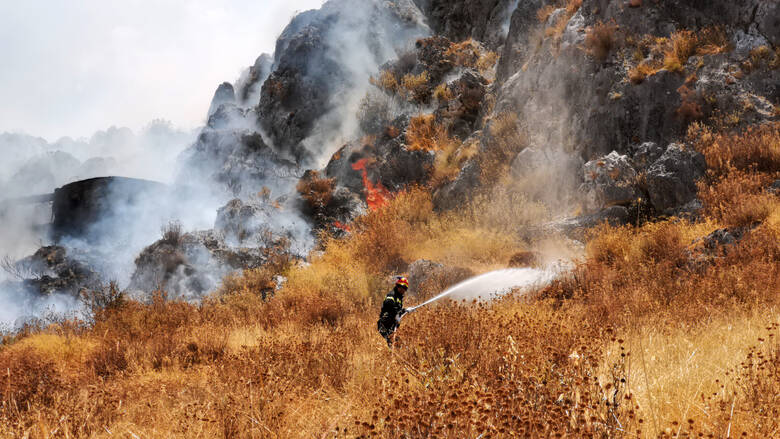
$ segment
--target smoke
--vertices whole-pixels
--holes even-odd
[[[317,167],[323,167],[335,151],[345,143],[345,139],[354,138],[359,132],[357,116],[361,102],[371,87],[368,79],[378,72],[381,65],[412,49],[415,41],[430,34],[430,30],[424,23],[424,17],[416,6],[409,0],[395,2],[361,1],[351,1],[344,2],[330,1],[323,6],[322,11],[334,14],[337,22],[327,30],[326,37],[327,57],[343,68],[345,86],[342,91],[333,95],[330,101],[331,110],[319,119],[311,135],[302,143],[314,158],[311,164]]]
[[[113,127],[96,133],[89,139],[64,138],[52,143],[29,135],[5,133],[0,135],[0,156],[9,158],[0,164],[0,192],[4,197],[0,202],[0,241],[1,257],[16,260],[31,254],[43,245],[50,243],[51,202],[35,196],[48,194],[68,183],[89,178],[112,175],[171,182],[175,178],[178,156],[194,139],[194,133],[177,130],[168,122],[155,120],[137,134],[126,128]],[[139,249],[159,236],[160,224],[173,218],[182,218],[194,227],[214,222],[215,210],[212,204],[205,211],[201,196],[172,201],[170,193],[160,193],[135,205],[116,205],[111,217],[102,219],[95,225],[94,242],[88,243],[77,240],[65,240],[61,243],[73,254],[95,266],[106,279],[127,280],[132,269],[133,260]],[[10,327],[29,317],[40,317],[52,312],[61,313],[82,309],[79,301],[70,295],[54,293],[44,296],[31,292],[6,273],[0,273],[0,302],[4,305],[0,317],[0,324]],[[125,239],[112,242],[110,238],[121,234]]]
[[[46,296],[32,295],[26,290],[13,285],[5,273],[0,273],[0,301],[3,305],[0,309],[0,333],[10,332],[19,328],[25,323],[39,319],[50,317],[54,318],[72,316],[84,316],[86,311],[83,303],[74,297],[66,294],[54,293]]]
[[[539,47],[534,51],[523,51],[524,55],[517,51],[515,63],[524,66],[501,84],[495,114],[512,113],[519,115],[521,129],[527,138],[528,148],[521,152],[512,165],[515,188],[550,207],[552,213],[565,216],[572,215],[579,202],[577,188],[581,182],[580,171],[584,163],[580,154],[588,147],[581,132],[583,111],[572,107],[572,103],[586,101],[580,97],[593,92],[590,88],[572,85],[571,76],[580,67],[574,67],[576,58],[571,53],[578,53],[584,29],[580,15],[574,14],[556,47],[552,38],[545,37],[544,24],[529,31],[522,43],[526,47]],[[557,54],[553,58],[547,54]],[[510,63],[514,61],[501,60]]]

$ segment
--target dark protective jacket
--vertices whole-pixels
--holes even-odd
[[[385,297],[382,307],[378,324],[379,326],[389,330],[393,330],[398,326],[398,322],[404,311],[403,304],[403,296],[397,292],[395,288]]]

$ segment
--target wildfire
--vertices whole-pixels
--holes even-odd
[[[391,193],[379,182],[375,184],[369,179],[366,167],[368,160],[367,158],[363,158],[352,164],[352,169],[361,172],[366,195],[366,201],[370,209],[375,210],[384,206],[391,197]]]

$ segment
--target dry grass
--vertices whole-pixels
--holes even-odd
[[[383,70],[380,74],[378,78],[374,78],[373,76],[369,79],[370,83],[378,88],[391,94],[396,93],[399,89],[400,84],[397,78],[392,72],[387,70]]]
[[[311,171],[309,178],[300,180],[297,186],[297,190],[302,197],[310,207],[315,210],[322,209],[329,204],[332,199],[333,191],[335,183],[333,179],[329,179],[323,176],[317,171]]]
[[[408,262],[424,257],[479,272],[502,267],[515,255],[538,250],[518,241],[516,229],[549,220],[544,208],[511,191],[491,193],[452,213],[435,213],[428,189],[414,187],[356,221],[348,238],[323,238],[320,252],[303,265],[285,263],[226,279],[220,292],[199,305],[168,301],[161,291],[147,304],[128,301],[96,312],[92,326],[65,323],[23,333],[0,347],[0,432],[8,438],[125,437],[159,438],[420,437],[645,437],[697,435],[771,437],[777,433],[780,349],[777,341],[780,273],[780,212],[775,195],[764,199],[771,211],[727,251],[701,263],[691,264],[693,242],[728,223],[734,204],[724,203],[722,212],[707,208],[699,223],[673,219],[636,227],[599,227],[587,245],[587,257],[571,273],[534,295],[534,302],[513,297],[482,304],[441,303],[406,317],[398,333],[397,347],[390,352],[374,329],[380,299]],[[764,127],[741,134],[700,133],[697,145],[707,155],[719,199],[728,200],[735,193],[751,193],[775,168],[758,168],[754,157],[765,157],[763,148],[748,145],[765,135]],[[508,116],[490,134],[517,130],[517,121]],[[264,298],[262,292],[277,287],[273,276],[281,271],[288,280],[278,292]],[[728,157],[731,164],[745,168],[722,167],[716,157]]]
[[[548,27],[544,32],[545,36],[553,38],[556,44],[558,43],[570,20],[582,5],[582,0],[567,0],[564,2],[558,2],[559,6],[547,5],[541,8],[537,13],[537,17],[541,23],[545,23],[549,18],[551,14],[561,7],[564,8],[564,11],[552,26]]]
[[[446,102],[453,99],[455,96],[446,83],[442,83],[437,86],[434,90],[433,96],[437,101],[442,102]]]
[[[401,81],[401,86],[405,92],[407,99],[413,102],[420,103],[426,102],[431,91],[431,86],[429,83],[429,76],[426,70],[417,75],[409,74],[404,75]]]
[[[615,44],[615,34],[618,27],[612,23],[605,23],[599,22],[590,29],[586,35],[585,42],[586,51],[597,60],[602,62],[606,60]]]
[[[635,46],[634,60],[637,64],[633,67],[629,68],[628,77],[632,83],[638,84],[663,69],[674,72],[684,73],[684,67],[690,57],[694,55],[708,56],[731,51],[731,44],[728,36],[722,27],[707,27],[695,32],[688,30],[675,31],[669,38],[646,35],[641,38],[628,38],[627,41],[633,41]]]
[[[780,122],[773,122],[747,128],[744,133],[731,133],[715,134],[709,129],[699,124],[693,125],[689,130],[688,137],[698,150],[704,154],[709,168],[713,170],[716,175],[725,175],[733,168],[741,170],[754,170],[772,175],[780,173]]]
[[[478,42],[472,39],[468,39],[459,43],[452,43],[445,53],[444,56],[452,62],[456,66],[471,68],[477,69],[481,74],[486,75],[493,69],[498,60],[498,54],[494,52],[487,50]]]
[[[454,141],[444,142],[444,147],[437,154],[434,163],[433,174],[431,178],[432,184],[435,187],[452,180],[457,177],[465,163],[477,154],[479,143],[478,141],[472,141],[466,144]]]
[[[669,40],[668,45],[664,52],[664,60],[663,64],[665,69],[674,72],[682,72],[684,66],[692,55],[696,53],[698,42],[698,38],[694,32],[686,30],[673,32]]]
[[[489,123],[489,136],[483,152],[479,155],[479,160],[482,171],[482,183],[490,186],[499,183],[507,174],[513,158],[528,145],[528,140],[521,125],[517,113],[505,112],[497,116]]]

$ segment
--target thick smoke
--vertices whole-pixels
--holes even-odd
[[[31,254],[43,245],[50,244],[51,203],[40,196],[48,194],[68,183],[89,178],[113,175],[169,182],[175,178],[178,155],[194,140],[194,133],[177,130],[166,121],[154,121],[137,134],[126,128],[113,128],[95,133],[90,139],[77,139],[63,138],[53,143],[29,135],[4,133],[0,135],[0,156],[9,158],[0,164],[0,218],[4,226],[0,229],[0,256],[7,261],[5,270],[0,275],[0,301],[3,305],[0,322],[8,328],[23,317],[42,316],[50,312],[61,313],[80,309],[79,301],[71,295],[54,293],[40,296],[22,287],[16,278],[26,273],[12,273],[12,262]],[[214,213],[193,215],[197,208],[182,212],[162,206],[158,201],[145,203],[146,207],[132,206],[119,206],[114,219],[123,218],[124,223],[101,221],[95,232],[97,246],[71,240],[63,241],[63,245],[91,262],[99,262],[100,273],[107,279],[129,279],[127,272],[132,270],[133,253],[155,239],[153,233],[159,236],[159,223],[174,218],[186,218],[193,224],[206,224],[210,215],[213,224]],[[106,239],[120,229],[128,239],[105,248]],[[46,273],[27,273],[27,278],[41,276]],[[177,202],[166,207],[181,207]]]

